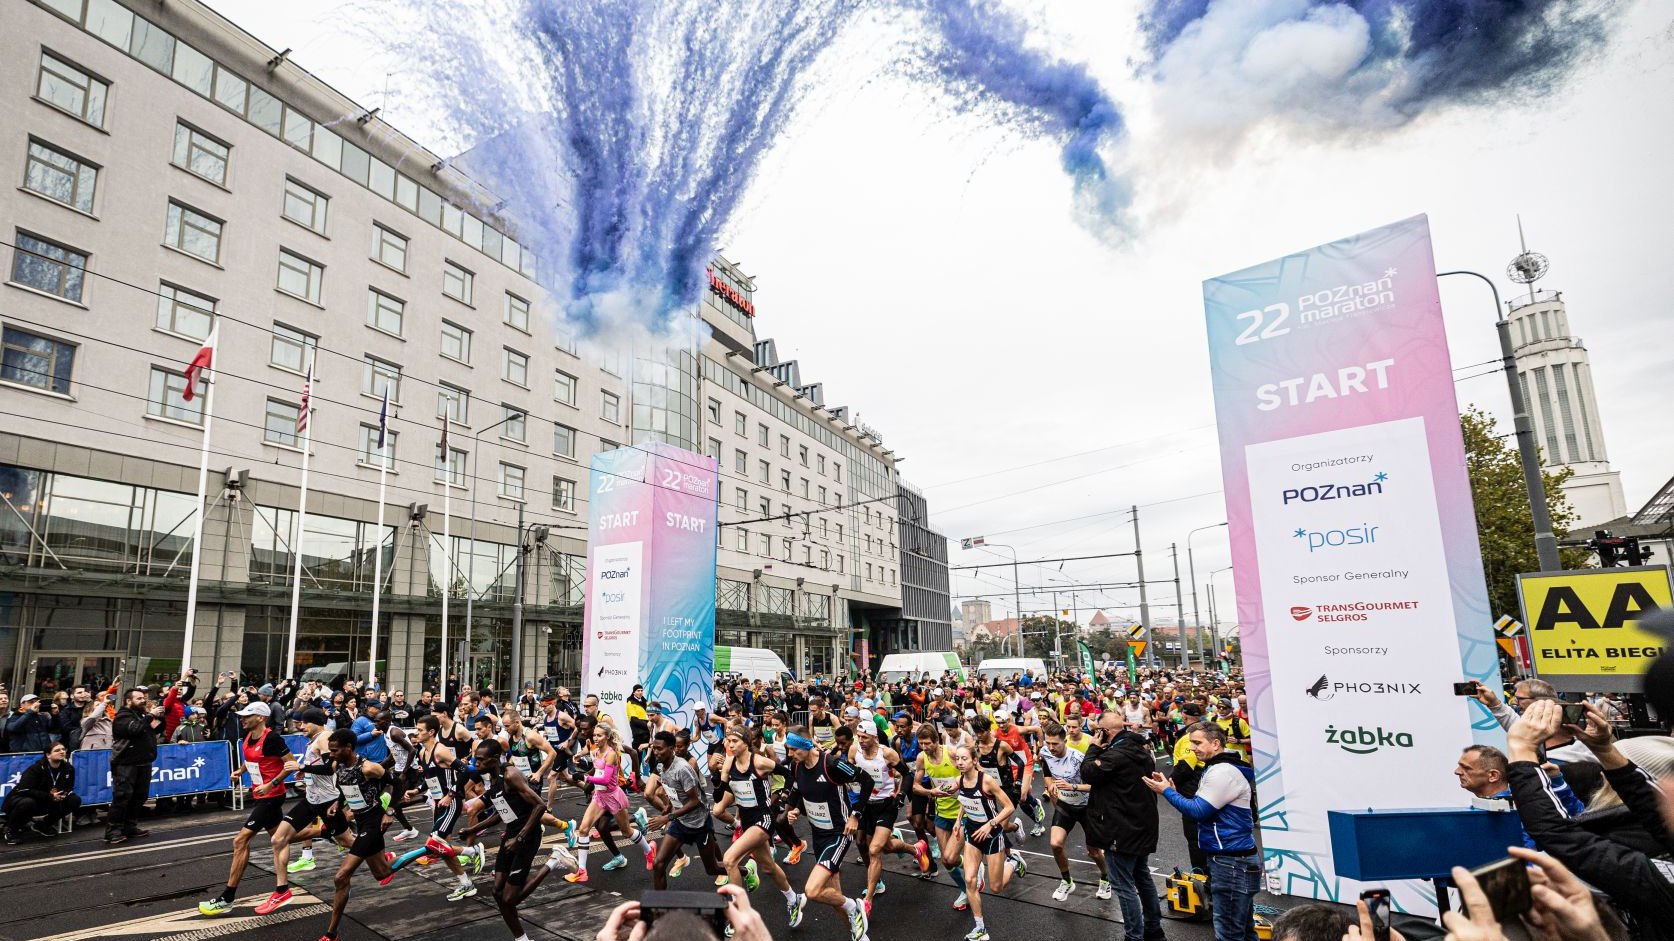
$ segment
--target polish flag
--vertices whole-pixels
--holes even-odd
[[[190,401],[194,398],[198,377],[200,372],[211,368],[216,336],[216,331],[212,330],[209,336],[194,357],[185,371],[185,387],[182,397],[184,401]]]

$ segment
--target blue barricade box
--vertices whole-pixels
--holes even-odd
[[[158,746],[156,760],[152,763],[151,798],[176,796],[230,790],[231,744],[223,740]],[[75,751],[69,756],[77,778],[74,791],[86,806],[109,804],[112,797],[109,749]],[[40,759],[41,753],[0,754],[0,798],[16,785],[23,771]]]
[[[1472,868],[1506,857],[1506,847],[1522,845],[1522,831],[1518,814],[1469,808],[1403,809],[1327,812],[1335,869],[1338,875],[1367,883],[1407,879],[1448,879],[1453,866]]]

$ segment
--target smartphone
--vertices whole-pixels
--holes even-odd
[[[660,916],[683,910],[709,923],[720,936],[729,927],[725,911],[729,903],[724,896],[711,892],[672,891],[649,890],[643,893],[640,902],[640,919],[649,930]]]
[[[1478,684],[1474,681],[1467,681],[1453,683],[1453,695],[1463,697],[1474,697],[1477,693]]]
[[[1471,874],[1477,881],[1486,897],[1495,920],[1504,923],[1511,923],[1527,912],[1533,904],[1527,866],[1524,862],[1510,857],[1472,870]]]
[[[1587,714],[1583,704],[1573,704],[1567,703],[1562,706],[1562,723],[1585,727],[1587,723]]]
[[[1369,911],[1373,929],[1373,941],[1390,941],[1390,922],[1391,892],[1385,888],[1374,888],[1361,891],[1360,899],[1364,901]]]

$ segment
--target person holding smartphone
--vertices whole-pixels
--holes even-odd
[[[1261,885],[1262,864],[1257,852],[1252,801],[1253,769],[1228,750],[1226,733],[1216,722],[1200,722],[1189,731],[1190,750],[1204,764],[1194,797],[1183,796],[1158,772],[1143,780],[1149,790],[1164,797],[1176,810],[1198,822],[1197,842],[1207,856],[1215,941],[1255,941],[1253,900]]]

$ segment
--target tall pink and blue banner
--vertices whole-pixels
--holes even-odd
[[[626,733],[626,700],[634,685],[643,684],[648,700],[661,703],[666,714],[687,725],[695,718],[694,706],[708,704],[712,693],[716,604],[718,464],[714,459],[666,444],[652,443],[597,453],[590,464],[589,553],[581,685],[583,694],[598,694],[601,707]]]
[[[1453,696],[1452,685],[1464,679],[1497,680],[1498,668],[1427,218],[1419,216],[1204,282],[1204,294],[1242,650],[1251,716],[1268,889],[1287,894],[1351,902],[1361,888],[1334,871],[1327,811],[1467,806],[1468,797],[1450,773],[1466,745],[1499,737],[1498,725],[1469,699]],[[1397,887],[1397,903],[1410,911],[1434,904],[1424,883]]]

